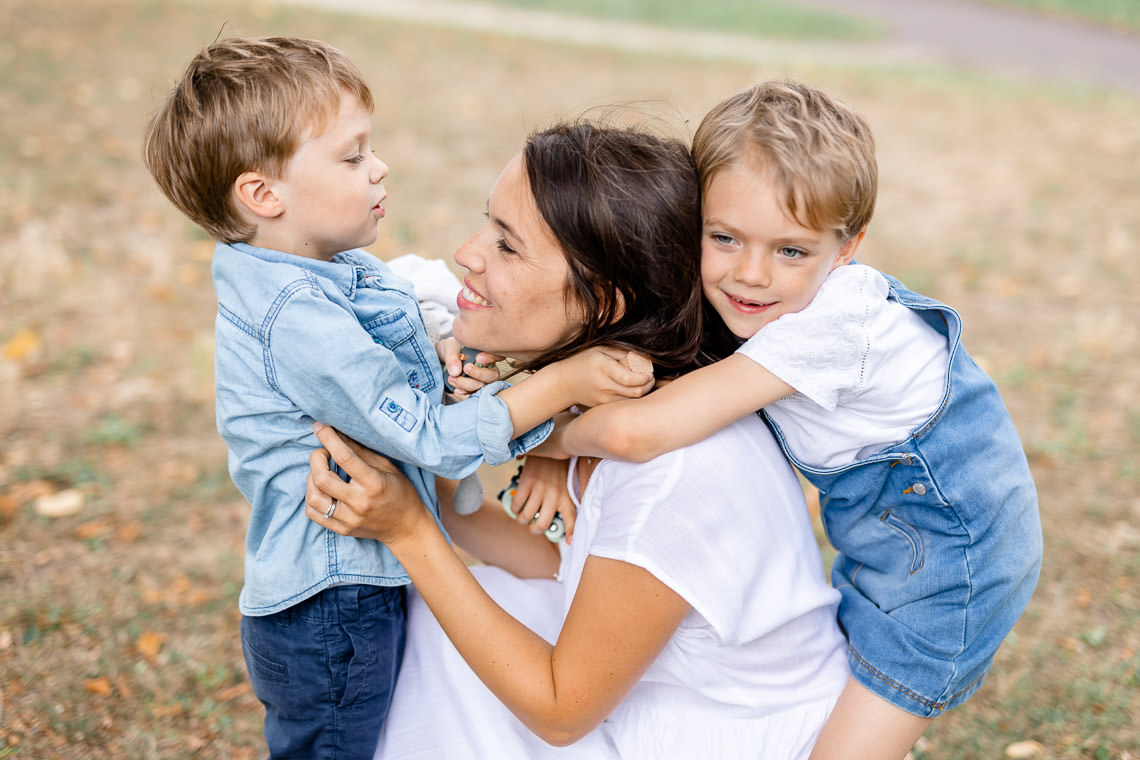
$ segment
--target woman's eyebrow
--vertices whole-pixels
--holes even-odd
[[[488,217],[492,223],[503,231],[505,237],[509,237],[516,241],[521,241],[521,238],[508,223],[501,218],[489,213],[488,212]]]

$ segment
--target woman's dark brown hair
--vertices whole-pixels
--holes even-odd
[[[566,340],[518,368],[522,370],[535,369],[592,346],[606,344],[646,353],[655,365],[658,378],[673,377],[715,358],[701,354],[704,323],[699,279],[701,220],[697,172],[686,144],[637,129],[581,121],[557,125],[530,135],[523,150],[523,160],[538,210],[565,252],[570,272],[566,298],[580,303],[586,321]]]

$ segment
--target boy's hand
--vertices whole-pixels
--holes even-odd
[[[555,460],[529,454],[526,458],[511,505],[519,524],[528,524],[532,533],[541,534],[549,527],[556,513],[561,513],[565,529],[565,538],[567,545],[571,542],[576,516],[576,508],[567,490],[568,459]]]
[[[437,352],[447,375],[447,382],[456,390],[451,394],[460,400],[464,400],[485,385],[500,379],[500,373],[497,365],[504,357],[481,351],[473,356],[461,357],[461,345],[456,338],[446,338],[437,343]]]
[[[648,392],[654,385],[652,364],[647,358],[634,352],[606,347],[593,347],[549,366],[547,369],[558,373],[560,380],[568,395],[575,404],[590,407],[625,398],[638,398]]]

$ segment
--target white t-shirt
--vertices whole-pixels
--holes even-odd
[[[949,365],[948,342],[908,307],[889,297],[888,283],[881,273],[868,266],[852,264],[832,270],[811,303],[800,312],[785,314],[763,328],[738,349],[795,389],[796,393],[764,409],[780,427],[793,454],[806,464],[822,469],[846,465],[903,440],[935,412],[944,395]]]
[[[642,566],[694,607],[661,653],[604,726],[623,758],[660,756],[652,747],[669,750],[665,757],[768,757],[758,748],[784,746],[790,758],[798,736],[812,737],[847,678],[846,645],[836,623],[837,591],[828,585],[799,483],[760,417],[752,415],[698,443],[640,465],[606,460],[598,466],[581,497],[573,545],[564,550],[561,572],[568,610],[589,554]]]

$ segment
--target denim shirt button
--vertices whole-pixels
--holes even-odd
[[[912,486],[913,492],[920,496],[927,494],[927,489],[925,485],[921,483],[917,483]]]

